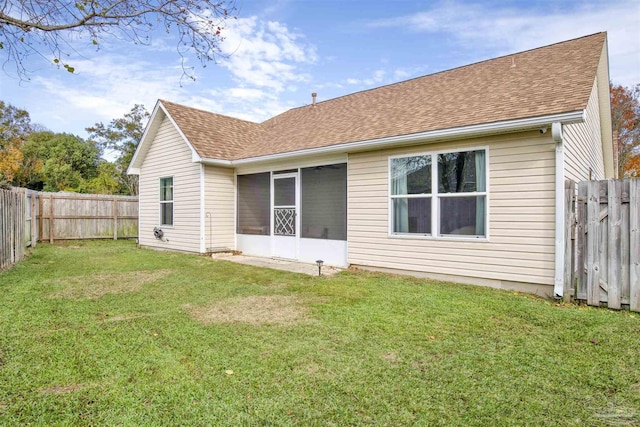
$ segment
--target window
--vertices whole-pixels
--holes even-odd
[[[390,230],[392,234],[404,235],[486,237],[486,199],[487,195],[486,176],[486,150],[474,150],[458,152],[425,154],[402,157],[394,157],[390,159]]]
[[[167,177],[165,178],[160,178],[160,221],[161,225],[166,226],[173,226],[173,177]]]
[[[431,234],[432,177],[431,156],[426,155],[391,159],[391,169],[392,227],[393,233],[414,233],[426,235]]]
[[[346,230],[347,214],[347,164],[341,164],[325,165],[301,169],[301,196],[302,200],[301,225],[301,234],[303,238],[308,238],[338,240],[346,240],[347,236]]]
[[[271,178],[269,172],[263,173],[237,176],[237,234],[270,235],[270,184]]]

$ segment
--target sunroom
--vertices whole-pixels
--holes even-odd
[[[236,248],[246,255],[262,256],[309,262],[323,260],[326,265],[347,266],[347,163],[335,163],[315,166],[247,173],[238,172],[236,179]]]

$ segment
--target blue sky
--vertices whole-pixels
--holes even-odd
[[[640,83],[640,4],[637,0],[585,1],[514,1],[468,2],[461,1],[267,0],[237,0],[238,19],[230,22],[222,49],[228,56],[203,68],[193,59],[196,82],[181,79],[180,59],[174,49],[175,41],[162,32],[153,35],[151,46],[137,46],[112,39],[102,40],[99,52],[92,47],[77,44],[78,55],[68,59],[77,70],[73,75],[35,56],[27,64],[32,71],[30,81],[21,81],[5,73],[1,75],[0,99],[30,111],[32,121],[58,132],[70,132],[86,138],[85,127],[122,116],[135,104],[144,104],[151,112],[158,98],[254,121],[262,121],[287,109],[311,103],[311,92],[317,92],[319,101],[499,56],[602,31],[608,31],[611,80],[626,85]]]

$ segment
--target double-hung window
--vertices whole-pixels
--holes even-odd
[[[390,158],[390,206],[390,234],[395,235],[470,237],[482,238],[486,236],[487,212],[487,168],[486,149],[440,153],[429,153]]]
[[[174,203],[173,194],[173,177],[165,177],[160,179],[160,222],[162,226],[173,226],[173,207]]]

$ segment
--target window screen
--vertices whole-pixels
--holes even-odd
[[[270,235],[270,175],[268,172],[259,174],[241,175],[237,176],[237,234]]]
[[[331,165],[307,168],[302,169],[301,182],[301,196],[302,200],[301,209],[301,234],[303,238],[310,238],[340,240],[346,240],[347,206],[347,164],[342,164]]]

